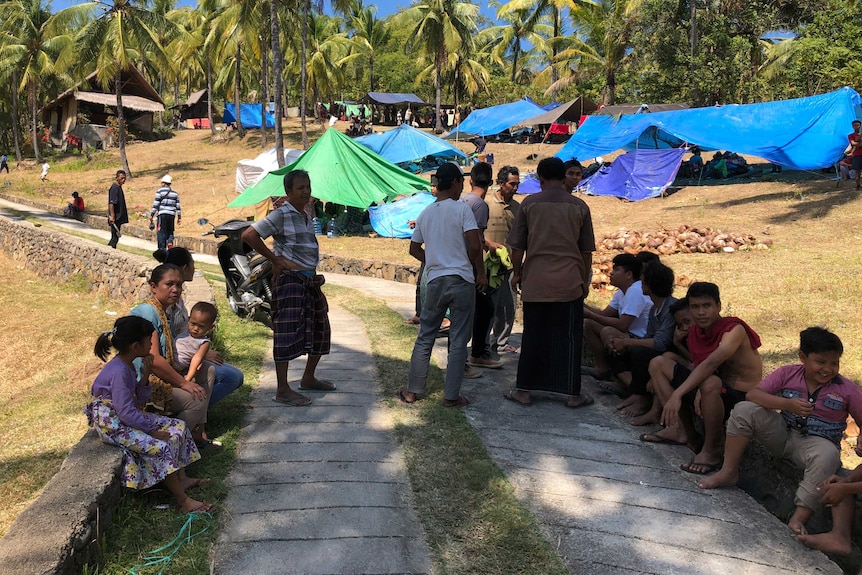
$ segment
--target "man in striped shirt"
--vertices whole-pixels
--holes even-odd
[[[169,244],[173,244],[174,231],[175,225],[175,215],[177,225],[181,224],[181,209],[179,197],[176,191],[171,188],[172,180],[171,175],[165,175],[161,180],[162,186],[157,190],[149,218],[151,230],[153,227],[153,218],[158,214],[157,238],[158,248],[164,250],[168,249]]]

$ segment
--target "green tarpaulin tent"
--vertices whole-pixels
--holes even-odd
[[[380,202],[401,195],[410,195],[422,191],[430,191],[430,182],[412,174],[402,169],[347,137],[335,128],[331,128],[293,164],[271,172],[256,184],[248,188],[230,203],[227,207],[241,207],[254,205],[274,196],[284,196],[283,176],[291,170],[302,169],[309,173],[312,186],[312,196],[321,200],[364,209],[376,202]]]

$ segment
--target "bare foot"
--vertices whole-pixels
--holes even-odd
[[[186,496],[184,501],[178,505],[180,510],[186,513],[197,512],[208,512],[212,510],[214,506],[204,501],[198,501]]]
[[[802,522],[792,517],[788,522],[788,527],[794,534],[799,535],[806,535],[808,534],[807,530]]]
[[[841,555],[848,555],[851,551],[850,541],[842,538],[830,532],[828,533],[811,535],[805,534],[801,534],[797,536],[797,540],[808,547],[822,551],[826,553],[831,553]]]
[[[622,410],[636,403],[640,396],[632,395],[625,399],[616,406],[616,410]]]
[[[632,396],[628,399],[635,398],[635,400],[625,407],[618,406],[617,409],[622,411],[623,416],[631,418],[638,417],[646,413],[650,409],[652,401],[649,397],[643,396]]]
[[[181,484],[182,490],[187,491],[204,485],[212,481],[208,478],[197,478],[185,477]]]
[[[640,437],[649,436],[641,441],[649,443],[663,444],[661,443],[670,444],[687,445],[688,440],[684,430],[679,427],[669,427],[660,430],[654,433],[645,434]]]
[[[715,474],[698,482],[698,487],[702,489],[713,489],[722,487],[735,485],[738,480],[738,471],[731,470],[727,468],[723,468]]]
[[[641,415],[633,418],[628,422],[634,426],[643,426],[656,424],[660,423],[660,418],[661,412],[656,410],[651,410]]]

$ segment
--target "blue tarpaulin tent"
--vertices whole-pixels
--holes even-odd
[[[468,139],[480,135],[484,136],[497,134],[528,119],[544,114],[546,110],[528,99],[523,99],[518,101],[473,111],[469,116],[444,137],[451,140],[455,138]]]
[[[833,164],[841,155],[847,144],[846,135],[862,101],[859,94],[848,86],[830,93],[806,98],[745,105],[734,105],[623,116],[619,118],[608,116],[592,116],[555,156],[565,160],[575,157],[582,161],[615,151],[633,142],[652,126],[693,145],[757,156],[779,165],[794,169],[819,169]]]
[[[606,166],[582,182],[578,189],[592,195],[614,196],[631,201],[636,201],[658,196],[663,193],[673,181],[681,164],[685,149],[656,150],[641,149],[626,153],[616,158],[610,166]]]
[[[457,147],[433,135],[403,123],[395,129],[383,132],[355,138],[356,142],[375,152],[384,158],[395,164],[417,160],[431,155],[449,158],[459,158],[466,161],[468,156]]]
[[[410,93],[393,93],[369,92],[366,96],[360,99],[358,103],[366,103],[388,105],[394,105],[408,103],[412,103],[422,105],[426,104],[423,100],[414,94]]]
[[[244,128],[261,128],[261,104],[240,104],[240,117]],[[226,124],[234,123],[236,119],[234,103],[226,102],[222,121]],[[266,112],[266,128],[275,128],[275,122],[274,115],[270,112]]]
[[[377,234],[384,237],[403,238],[411,238],[413,230],[409,227],[408,222],[416,219],[421,212],[436,199],[429,193],[418,193],[413,196],[377,206],[369,207],[368,210],[372,227]]]

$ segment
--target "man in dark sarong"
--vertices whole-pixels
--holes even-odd
[[[311,198],[311,185],[308,173],[302,170],[293,170],[284,176],[284,187],[287,200],[265,218],[243,231],[242,240],[273,263],[274,290],[272,303],[273,339],[273,354],[276,368],[277,391],[273,401],[291,406],[306,406],[312,402],[309,398],[291,388],[287,378],[289,361],[307,353],[309,358],[298,389],[306,391],[334,391],[337,387],[330,382],[316,379],[315,371],[321,357],[330,351],[331,328],[328,318],[328,303],[321,289],[324,282],[323,276],[315,273],[319,259],[319,248],[314,229],[313,218],[306,210]],[[273,251],[269,249],[263,240],[271,235],[274,239]]]
[[[531,404],[531,392],[536,391],[556,393],[567,396],[567,407],[577,408],[593,403],[593,398],[581,391],[581,351],[583,335],[583,302],[588,292],[590,269],[595,243],[590,211],[585,201],[571,195],[564,185],[565,169],[563,162],[557,158],[546,158],[539,163],[537,173],[542,191],[526,198],[522,203],[507,241],[512,248],[513,271],[511,281],[512,289],[522,293],[524,327],[515,388],[503,396],[507,399],[525,405]]]

